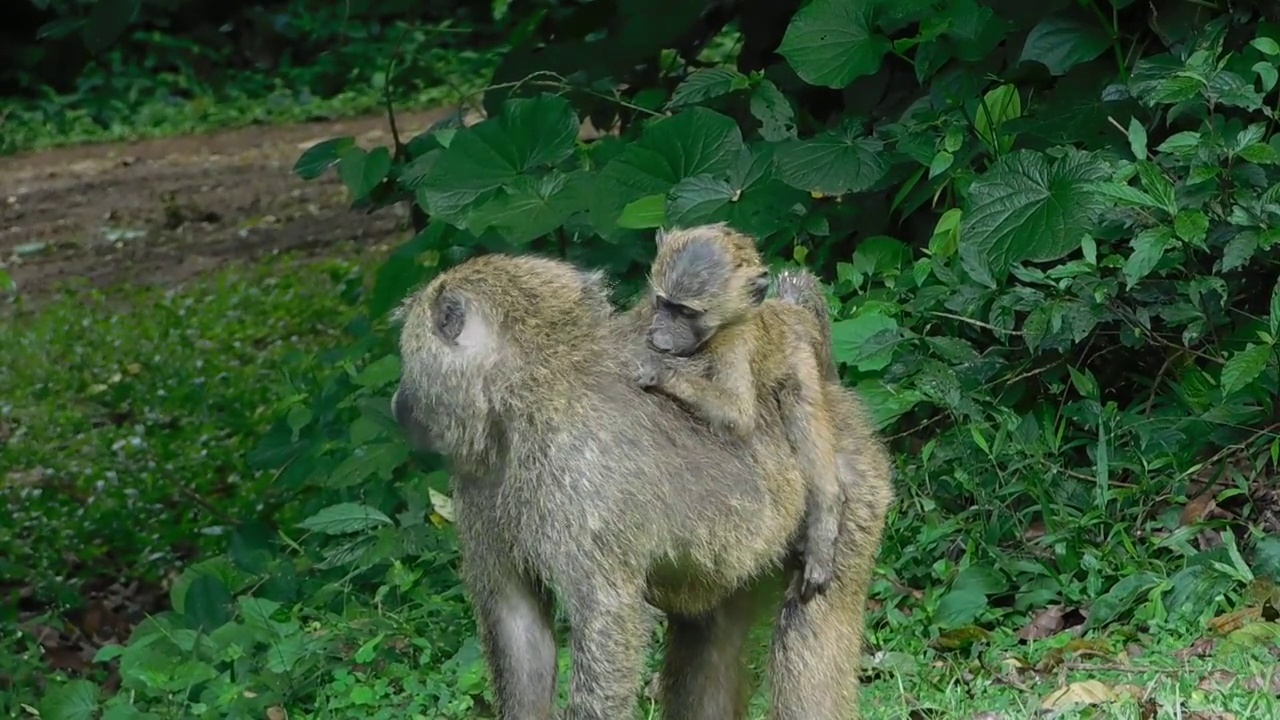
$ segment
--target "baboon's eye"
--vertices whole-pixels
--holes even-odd
[[[451,342],[455,341],[461,333],[465,320],[464,309],[461,302],[458,298],[446,295],[441,297],[437,302],[434,312],[435,329],[438,335],[445,340]]]

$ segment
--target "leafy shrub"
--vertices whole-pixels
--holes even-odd
[[[846,380],[866,397],[878,425],[901,449],[901,502],[891,520],[874,595],[871,643],[889,647],[924,630],[944,652],[1060,605],[1085,611],[1086,630],[1194,632],[1199,620],[1253,598],[1280,578],[1280,533],[1276,505],[1280,230],[1280,138],[1275,131],[1280,31],[1245,7],[1228,14],[1190,3],[1054,2],[1034,6],[934,0],[891,3],[812,0],[771,24],[778,7],[743,2],[726,17],[703,16],[691,4],[616,0],[612,16],[580,7],[533,11],[484,100],[492,116],[469,128],[450,121],[390,147],[362,148],[349,136],[304,151],[294,170],[305,179],[336,169],[357,207],[413,206],[416,232],[379,271],[368,297],[366,337],[337,355],[319,393],[290,402],[251,460],[299,490],[305,536],[262,549],[284,568],[303,565],[317,577],[301,595],[273,595],[255,587],[277,577],[267,565],[192,571],[202,589],[230,609],[193,618],[191,601],[175,610],[186,629],[246,636],[235,658],[211,654],[187,698],[189,712],[209,712],[215,697],[232,697],[227,672],[270,692],[239,702],[320,707],[325,691],[280,682],[278,669],[254,659],[249,625],[265,599],[303,674],[342,632],[386,641],[373,618],[425,617],[399,574],[433,574],[440,587],[457,592],[447,564],[447,476],[434,457],[411,458],[389,419],[387,397],[399,371],[386,314],[413,285],[470,256],[497,251],[549,253],[610,270],[625,304],[644,278],[654,227],[726,220],[754,235],[775,266],[802,262],[830,280],[835,351]],[[422,618],[413,630],[434,641],[416,657],[477,690],[433,709],[448,718],[484,702],[469,628]],[[735,65],[698,59],[709,38],[735,20],[744,38]],[[580,120],[617,132],[580,142]],[[313,619],[325,640],[302,640],[302,622]],[[363,587],[369,599],[338,595],[347,587]]]

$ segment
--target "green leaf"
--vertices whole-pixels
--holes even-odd
[[[1273,337],[1280,338],[1280,279],[1278,279],[1275,287],[1272,292],[1270,302],[1270,331]]]
[[[1220,382],[1224,396],[1230,395],[1246,387],[1261,375],[1273,354],[1274,348],[1270,345],[1249,343],[1244,350],[1236,352],[1223,366],[1221,371]]]
[[[1181,156],[1188,156],[1194,154],[1199,148],[1201,141],[1201,133],[1193,131],[1182,131],[1170,136],[1156,148],[1157,152],[1174,154]]]
[[[300,528],[331,535],[345,534],[392,524],[392,520],[377,509],[366,505],[347,502],[326,507],[298,524]]]
[[[800,77],[808,84],[841,89],[858,77],[872,75],[879,71],[883,57],[892,47],[889,39],[873,30],[872,8],[874,4],[871,0],[814,0],[792,17],[778,50]]]
[[[950,591],[941,598],[934,613],[934,623],[943,628],[954,628],[972,624],[981,612],[987,608],[988,602],[986,595],[977,589],[968,588]]]
[[[1180,239],[1195,245],[1203,245],[1206,237],[1209,224],[1208,218],[1202,211],[1193,209],[1185,209],[1179,211],[1174,221],[1175,232]]]
[[[884,143],[878,139],[860,136],[860,130],[850,123],[835,132],[826,133],[808,141],[794,140],[780,144],[774,155],[778,178],[789,185],[801,190],[834,196],[867,190],[883,179],[887,172],[887,162],[883,151]]]
[[[405,462],[409,456],[408,446],[402,442],[392,441],[365,446],[355,450],[325,479],[324,485],[331,488],[351,487],[374,475],[384,478],[389,478],[395,469]]]
[[[974,128],[977,135],[989,146],[1006,153],[1012,145],[1012,136],[1000,132],[1002,127],[1008,122],[1021,116],[1023,111],[1021,100],[1017,87],[1011,84],[1003,84],[986,93],[975,109]]]
[[[1280,535],[1270,535],[1260,539],[1254,547],[1252,569],[1257,576],[1268,578],[1273,582],[1280,583]]]
[[[1144,126],[1138,121],[1136,117],[1131,117],[1127,134],[1131,150],[1137,160],[1142,160],[1146,159],[1147,151],[1147,143],[1148,137]]]
[[[678,183],[687,178],[704,174],[722,178],[739,161],[745,149],[740,129],[731,118],[703,107],[694,107],[649,124],[640,139],[627,145],[621,153],[606,164],[596,177],[591,206],[591,223],[599,233],[608,239],[616,229],[618,220],[624,208],[633,201],[654,194],[666,194]]]
[[[439,205],[466,206],[486,192],[495,190],[530,170],[559,163],[573,153],[580,124],[577,115],[568,101],[561,97],[543,94],[533,98],[518,98],[505,101],[499,114],[471,127],[459,130],[422,179],[418,190],[431,210]]]
[[[749,84],[748,78],[736,70],[728,67],[715,67],[695,71],[677,86],[668,104],[669,108],[673,109],[697,103],[743,89],[747,88]]]
[[[1114,182],[1102,182],[1095,185],[1096,192],[1102,196],[1128,206],[1146,207],[1163,211],[1166,207],[1158,200],[1146,192],[1130,185]]]
[[[1111,43],[1106,31],[1092,24],[1060,15],[1054,15],[1040,21],[1027,36],[1019,62],[1035,61],[1045,65],[1053,76],[1063,75],[1077,65],[1094,59],[1107,50]]]
[[[182,614],[193,628],[207,633],[230,622],[233,616],[232,609],[234,599],[223,580],[213,574],[200,574],[189,585],[184,596],[183,609]]]
[[[389,149],[382,145],[367,152],[356,145],[342,151],[339,161],[338,170],[340,178],[355,200],[364,198],[385,179],[391,168],[392,160]]]
[[[634,229],[643,229],[663,227],[665,223],[665,207],[667,200],[666,194],[658,193],[642,197],[628,204],[623,210],[617,222],[619,227]]]
[[[87,16],[82,32],[84,43],[91,54],[98,54],[112,45],[138,16],[142,0],[97,0]]]
[[[367,365],[353,378],[353,382],[360,387],[371,388],[386,386],[399,379],[401,370],[401,365],[399,356],[395,354],[389,354]]]
[[[331,167],[338,163],[342,153],[348,149],[354,147],[354,138],[350,136],[342,136],[319,142],[307,148],[299,157],[292,170],[297,175],[304,180],[312,180],[321,176]]]
[[[1264,61],[1258,61],[1252,68],[1261,80],[1263,84],[1264,93],[1270,93],[1276,86],[1278,81],[1280,81],[1280,74],[1275,66],[1268,62]]]
[[[856,365],[859,370],[870,371],[880,370],[887,366],[892,359],[892,349],[872,348],[871,338],[882,333],[896,334],[899,328],[898,323],[890,316],[873,312],[867,312],[856,317],[835,322],[832,326],[832,356],[839,363]]]
[[[761,137],[770,142],[779,142],[798,137],[794,111],[789,101],[771,80],[763,79],[752,93],[749,104],[750,112],[761,124],[760,131]]]
[[[40,704],[40,717],[45,720],[91,720],[98,708],[98,687],[88,680],[79,679],[54,686],[45,696]]]
[[[1254,230],[1245,228],[1240,230],[1228,241],[1223,250],[1223,257],[1221,261],[1221,270],[1226,271],[1234,270],[1243,267],[1249,263],[1259,247],[1259,240],[1258,235]]]
[[[1131,288],[1148,275],[1157,265],[1174,241],[1172,233],[1166,228],[1153,228],[1142,231],[1131,242],[1133,251],[1122,266],[1122,273],[1126,280],[1127,288]]]
[[[1158,578],[1149,572],[1141,572],[1123,578],[1091,605],[1089,616],[1086,622],[1086,629],[1101,627],[1118,618],[1132,607],[1141,593],[1155,586],[1158,582]]]
[[[1268,144],[1260,142],[1248,146],[1244,148],[1239,152],[1239,156],[1250,162],[1258,164],[1275,164],[1280,163],[1280,152]]]
[[[774,158],[769,145],[757,146],[757,154],[744,151],[729,172],[727,180],[704,174],[682,180],[666,195],[665,216],[669,225],[686,227],[713,222],[729,222],[733,227],[757,237],[765,237],[792,224],[795,207],[806,200],[803,193],[775,179]]]
[[[1040,262],[1058,259],[1077,249],[1083,236],[1090,231],[1096,214],[1105,206],[1093,188],[1106,177],[1106,167],[1092,156],[1084,153],[1072,153],[1056,160],[1038,152],[1020,151],[1002,157],[981,177],[970,185],[960,235],[960,255],[963,266],[975,279],[990,287],[996,287],[1013,264],[1028,260]]]
[[[508,240],[516,244],[524,244],[550,233],[564,224],[574,213],[587,208],[587,196],[581,184],[585,179],[585,173],[569,174],[554,172],[543,177],[521,176],[514,179],[494,197],[474,207],[468,220],[468,229],[477,236],[489,227],[493,227]]]
[[[1258,37],[1250,41],[1250,45],[1264,54],[1270,56],[1280,55],[1280,43],[1269,37]]]

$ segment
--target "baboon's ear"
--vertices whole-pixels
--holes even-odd
[[[764,302],[767,295],[771,280],[769,270],[763,270],[750,281],[749,288],[750,296],[753,304],[758,305]]]
[[[447,291],[438,296],[432,308],[432,319],[435,332],[441,338],[447,342],[454,343],[462,332],[466,319],[466,309],[462,299],[456,295]]]
[[[660,248],[665,244],[668,237],[668,231],[664,228],[660,227],[655,230],[655,243],[658,248]]]

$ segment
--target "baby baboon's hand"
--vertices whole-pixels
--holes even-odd
[[[663,358],[654,353],[647,353],[638,363],[636,375],[636,380],[640,387],[645,388],[655,387],[665,378],[667,371]]]
[[[806,604],[819,594],[826,593],[832,582],[834,573],[830,564],[816,561],[812,558],[807,558],[805,564],[798,595],[801,603]]]

